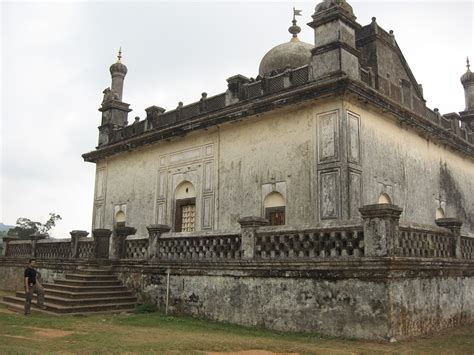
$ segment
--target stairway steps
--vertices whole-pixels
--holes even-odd
[[[104,280],[100,281],[94,280],[95,281],[89,280],[78,280],[62,279],[60,280],[54,280],[55,284],[63,285],[82,286],[120,286],[122,285],[120,281],[118,280]]]
[[[54,303],[61,305],[82,305],[97,304],[97,305],[126,302],[136,302],[136,297],[132,295],[114,297],[100,298],[80,298],[80,299],[60,297],[48,294],[45,294],[45,302]],[[25,300],[25,295],[24,291],[16,292],[16,297]],[[34,300],[36,300],[38,296],[34,295]]]
[[[63,305],[55,303],[45,300],[44,305],[46,307],[46,311],[60,313],[85,312],[100,312],[104,310],[113,310],[134,309],[136,302],[132,301],[106,304],[97,304],[75,305]],[[19,306],[24,306],[24,298],[20,297],[12,296],[5,296],[3,301],[11,304],[15,304]],[[36,309],[38,309],[37,305],[36,300],[32,300],[32,305],[34,305]]]
[[[50,295],[58,297],[73,299],[99,298],[118,297],[122,296],[126,296],[133,295],[126,289],[113,290],[105,291],[81,292],[76,292],[68,290],[58,290],[47,288],[45,288],[45,292]]]
[[[55,279],[53,283],[47,283],[43,284],[45,291],[45,310],[39,309],[36,304],[37,300],[37,295],[33,295],[32,306],[32,310],[50,314],[86,314],[120,312],[129,312],[134,310],[138,298],[128,290],[117,278],[113,273],[111,267],[101,267],[95,266],[81,266],[76,272],[66,274],[64,279]],[[25,299],[25,291],[18,291],[15,296],[5,296],[1,302],[9,308],[19,311],[23,311]]]
[[[46,291],[66,291],[78,293],[98,292],[119,291],[127,291],[127,287],[120,285],[105,286],[101,286],[93,285],[95,286],[73,285],[63,285],[55,283],[53,284],[42,284]]]
[[[73,274],[66,274],[65,279],[68,280],[76,280],[95,281],[107,281],[116,280],[116,277],[113,275],[96,275],[82,274],[77,273]]]

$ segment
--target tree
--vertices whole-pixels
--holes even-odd
[[[50,218],[43,225],[41,222],[31,221],[30,219],[22,217],[18,218],[16,222],[16,226],[8,231],[8,235],[16,235],[21,238],[26,238],[35,233],[48,234],[49,231],[55,226],[57,221],[62,219],[60,215],[53,213],[49,213]]]

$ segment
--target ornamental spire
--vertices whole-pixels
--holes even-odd
[[[292,40],[290,41],[299,41],[297,34],[301,32],[301,28],[298,26],[297,25],[296,16],[302,16],[301,11],[302,13],[302,10],[298,10],[293,7],[293,17],[292,24],[293,24],[288,30],[292,35]]]
[[[117,63],[121,63],[122,54],[122,50],[120,46],[117,57]]]
[[[467,57],[466,60],[466,66],[468,71],[470,71],[470,66],[469,57]]]

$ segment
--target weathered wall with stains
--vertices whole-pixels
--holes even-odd
[[[361,142],[363,181],[363,204],[377,203],[379,197],[383,192],[389,195],[393,203],[403,208],[401,219],[404,222],[414,222],[434,225],[436,211],[439,207],[444,210],[446,217],[455,217],[461,219],[464,223],[462,232],[474,234],[474,161],[421,136],[409,128],[400,126],[387,117],[383,117],[380,113],[347,103],[348,108],[359,113],[361,120]]]

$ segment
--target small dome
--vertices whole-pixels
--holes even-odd
[[[312,56],[311,51],[314,47],[314,46],[308,43],[302,42],[297,38],[291,38],[293,39],[289,42],[281,44],[273,48],[268,52],[265,55],[261,61],[259,68],[259,75],[264,76],[269,74],[273,71],[280,71],[288,67],[295,68],[309,64]]]
[[[466,73],[463,74],[460,79],[462,84],[473,83],[474,81],[474,75],[470,70],[469,58],[467,58],[466,63],[467,70]]]
[[[354,15],[352,7],[344,0],[324,0],[324,1],[318,4],[315,9],[315,15],[318,13],[333,7],[337,7],[341,8],[347,12],[352,15]]]
[[[119,61],[117,61],[117,62],[112,65],[111,65],[110,69],[110,73],[112,74],[117,73],[127,74],[127,67]]]

